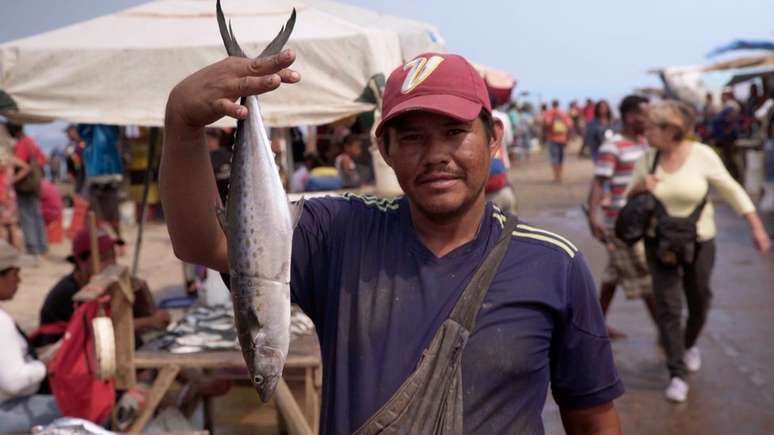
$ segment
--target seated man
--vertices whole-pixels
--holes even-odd
[[[350,134],[343,139],[342,144],[342,152],[335,158],[335,165],[338,174],[341,179],[344,188],[348,188],[359,187],[362,183],[360,171],[356,162],[362,153],[362,147],[360,138],[356,135]]]
[[[64,277],[50,290],[40,311],[40,325],[69,321],[74,311],[74,305],[72,298],[80,289],[88,283],[94,273],[90,257],[90,243],[88,229],[83,229],[75,237],[72,244],[72,254],[67,260],[74,264],[74,268],[72,272]],[[139,335],[150,330],[165,328],[169,321],[169,312],[157,309],[146,282],[140,279],[132,277],[132,286],[135,296],[133,308],[134,326],[137,337],[135,342],[138,348],[141,344]],[[97,235],[100,263],[100,269],[116,263],[116,245],[124,243],[114,239],[107,231],[99,230]],[[56,342],[61,338],[61,334],[41,334],[33,341],[36,347]]]
[[[37,359],[29,345],[26,337],[7,312],[0,308],[0,345],[4,349],[0,354],[0,433],[17,432],[28,432],[33,425],[47,424],[60,415],[53,396],[36,394],[47,372],[46,364],[53,354]],[[0,301],[7,301],[13,298],[21,281],[19,273],[22,263],[19,252],[6,242],[0,240]]]

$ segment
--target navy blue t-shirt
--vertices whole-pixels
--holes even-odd
[[[489,203],[476,238],[439,259],[416,238],[406,198],[390,200],[349,194],[342,198],[307,199],[293,242],[291,297],[314,320],[321,344],[323,367],[321,434],[349,434],[358,429],[368,417],[377,412],[416,367],[421,354],[452,309],[480,263],[500,235],[505,217]],[[550,381],[555,400],[561,407],[580,408],[606,403],[624,393],[615,366],[591,275],[578,249],[561,236],[523,224],[513,233],[508,251],[487,294],[476,321],[476,327],[463,354],[462,372],[465,434],[543,434],[541,415]]]

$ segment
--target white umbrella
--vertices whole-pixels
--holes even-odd
[[[176,83],[189,74],[226,56],[215,19],[215,0],[158,0],[143,5],[34,36],[0,44],[0,91],[0,100],[15,105],[16,113],[5,112],[9,117],[29,120],[62,119],[72,122],[162,126],[167,95]],[[328,1],[308,0],[302,3],[282,0],[223,0],[223,8],[241,45],[247,54],[257,54],[278,31],[294,6],[298,14],[296,26],[288,45],[296,51],[298,59],[294,66],[302,75],[303,81],[297,85],[284,87],[261,98],[264,117],[269,126],[315,125],[325,123],[373,108],[373,104],[356,101],[374,75],[387,74],[404,60],[418,52],[443,49],[443,41],[432,26]],[[230,124],[230,120],[221,120],[220,125]]]

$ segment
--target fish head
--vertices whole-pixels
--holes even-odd
[[[256,349],[254,365],[255,371],[253,374],[253,383],[261,398],[265,403],[269,400],[275,390],[278,383],[281,377],[286,358],[283,352],[277,349],[266,346]]]

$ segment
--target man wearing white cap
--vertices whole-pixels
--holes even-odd
[[[0,308],[0,346],[3,350],[0,354],[0,433],[27,431],[34,425],[45,424],[60,416],[53,396],[35,394],[47,373],[45,361],[37,359],[25,336],[7,312]],[[24,264],[18,251],[4,241],[0,240],[0,301],[7,301],[13,298],[21,281],[20,270]]]

